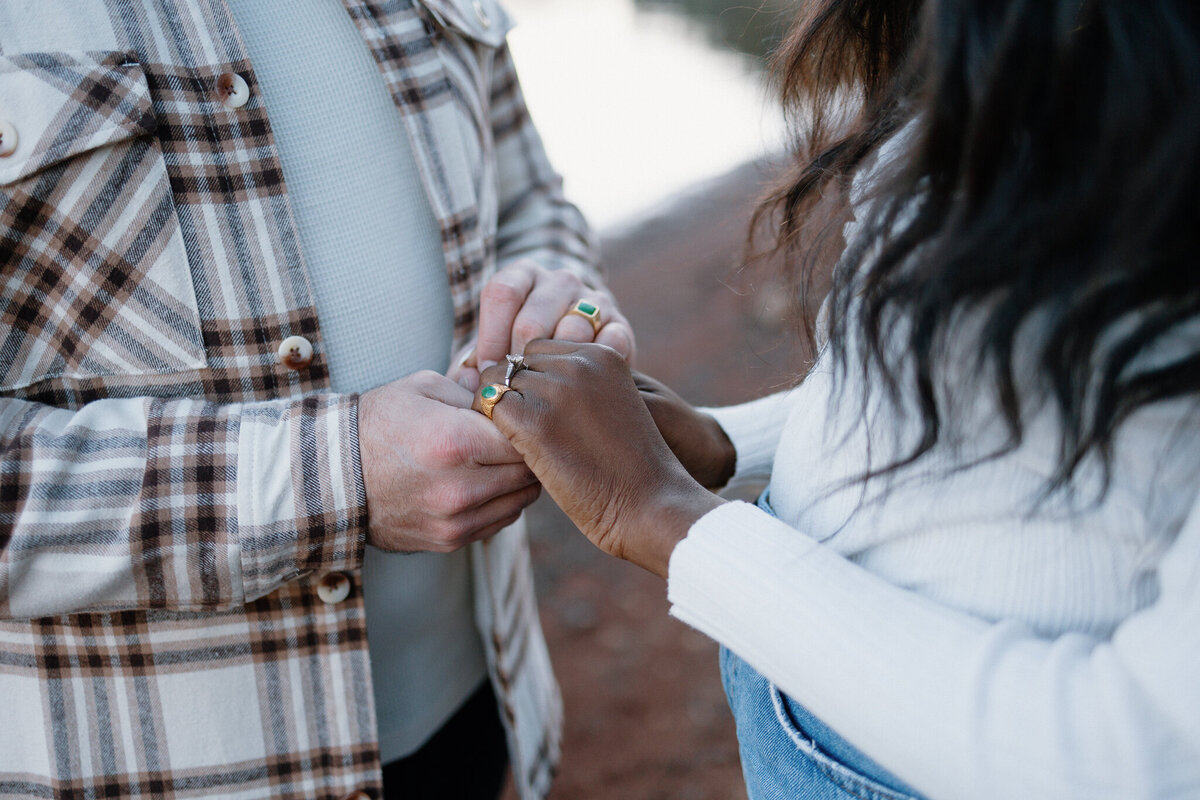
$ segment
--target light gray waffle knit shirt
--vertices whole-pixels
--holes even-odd
[[[438,227],[428,202],[400,116],[351,18],[338,0],[236,0],[230,3],[266,102],[314,294],[335,392],[361,392],[421,369],[446,370],[454,320]],[[485,659],[473,620],[467,554],[400,556],[368,548],[363,574],[369,641],[383,762],[411,753],[453,713],[485,676]]]

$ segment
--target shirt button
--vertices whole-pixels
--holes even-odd
[[[327,574],[321,578],[317,585],[317,593],[320,600],[328,604],[336,604],[342,602],[349,596],[351,588],[351,580],[345,573],[333,572]]]
[[[12,155],[16,150],[18,142],[18,136],[15,127],[10,123],[4,120],[0,119],[0,157],[6,157]]]
[[[307,338],[297,335],[292,335],[283,340],[278,349],[279,362],[291,370],[300,370],[305,369],[311,364],[313,357],[313,346]]]
[[[481,0],[474,0],[473,7],[477,17],[484,29],[490,28],[491,24],[491,20],[484,7]]]
[[[232,109],[241,108],[249,99],[250,93],[248,85],[238,73],[230,72],[221,74],[217,80],[217,92],[223,104],[228,108]]]

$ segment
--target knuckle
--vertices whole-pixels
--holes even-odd
[[[577,316],[568,314],[561,319],[555,331],[556,337],[577,341],[591,341],[593,337],[593,330],[589,323]]]
[[[511,306],[515,307],[520,305],[526,296],[520,287],[511,284],[503,280],[497,278],[490,281],[484,288],[481,294],[482,301],[492,305]]]
[[[444,499],[444,506],[451,516],[457,516],[470,509],[473,499],[467,487],[460,485],[453,485],[447,489]]]
[[[550,350],[546,340],[535,340],[529,342],[526,346],[524,350],[525,355],[535,355],[544,354],[551,351]]]
[[[599,346],[582,348],[572,355],[572,363],[575,369],[579,374],[590,377],[601,371],[603,364],[603,352]]]
[[[431,370],[423,369],[412,374],[413,380],[422,386],[431,385],[437,382],[443,376]]]
[[[486,368],[480,374],[480,385],[485,386],[491,383],[496,383],[503,379],[505,369],[497,364]]]
[[[538,320],[527,317],[523,317],[518,319],[514,324],[512,330],[514,339],[518,341],[523,341],[527,342],[545,336],[545,330],[542,324]]]
[[[502,268],[498,274],[504,275],[509,274],[522,273],[527,275],[536,273],[541,270],[540,264],[532,258],[528,256],[521,256]]]
[[[567,270],[560,269],[549,272],[547,279],[554,288],[561,291],[578,291],[584,288],[582,284],[576,276]]]
[[[439,467],[451,467],[462,463],[465,458],[465,448],[463,444],[458,438],[451,434],[443,431],[439,431],[433,435],[427,446],[427,457],[432,464]]]
[[[624,364],[624,360],[616,350],[606,345],[597,345],[594,349],[596,356],[596,361],[601,365],[611,368],[618,368]]]
[[[485,369],[480,376],[480,387],[490,384],[502,382],[506,368],[499,365],[494,365]]]
[[[464,530],[465,526],[452,520],[446,520],[436,525],[433,536],[438,552],[448,553],[460,549],[466,542],[469,536],[469,532]]]

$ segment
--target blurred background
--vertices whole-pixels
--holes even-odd
[[[765,59],[787,29],[793,0],[501,0],[518,23],[509,38],[530,108],[569,194],[600,233],[606,278],[638,334],[637,366],[699,404],[727,404],[759,396],[793,383],[806,358],[783,314],[787,303],[770,267],[742,268],[743,247],[752,208],[781,161],[785,128],[766,82]],[[635,567],[605,557],[592,547],[546,497],[529,512],[542,620],[564,696],[566,723],[563,760],[553,799],[613,798],[630,800],[745,800],[734,730],[719,681],[716,644],[669,617],[664,583]]]

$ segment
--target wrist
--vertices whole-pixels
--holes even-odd
[[[638,553],[627,559],[666,580],[670,558],[677,544],[685,538],[693,525],[702,517],[726,502],[690,478],[659,484],[649,511],[639,524],[640,534],[631,539],[642,543]]]

